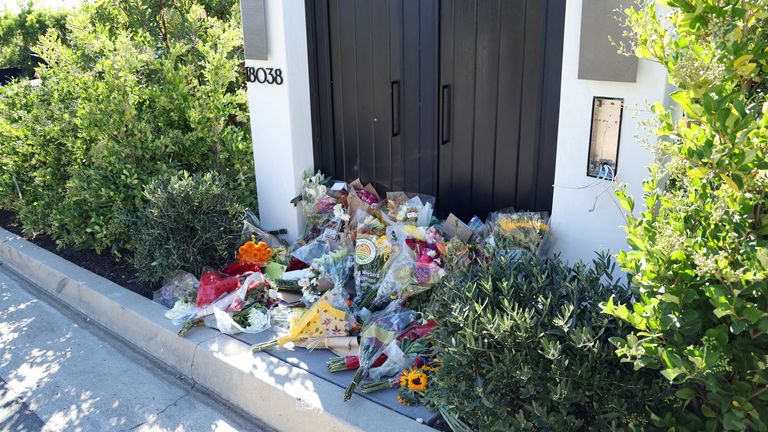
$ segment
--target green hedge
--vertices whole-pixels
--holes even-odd
[[[19,83],[0,90],[0,206],[16,210],[26,230],[51,233],[60,244],[117,251],[130,245],[131,239],[119,214],[136,214],[146,203],[142,188],[158,176],[182,170],[192,173],[214,171],[224,176],[228,188],[243,206],[255,206],[255,186],[244,83],[241,71],[242,39],[236,2],[217,2],[218,6],[230,4],[229,13],[210,17],[204,7],[190,2],[102,1],[73,14],[69,21],[68,45],[52,34],[42,38],[38,51],[50,64],[39,71],[43,83],[37,87]]]
[[[657,427],[678,431],[768,431],[768,216],[768,79],[768,0],[674,0],[659,8],[652,2],[640,3],[626,12],[639,57],[657,60],[668,72],[670,83],[680,89],[671,95],[686,116],[680,120],[659,103],[652,106],[660,139],[657,164],[651,165],[640,207],[624,191],[620,195],[624,207],[631,212],[627,229],[629,249],[618,256],[620,265],[634,275],[639,301],[629,307],[615,302],[607,304],[605,310],[636,327],[635,333],[613,341],[621,358],[639,369],[655,370],[673,385],[684,409],[658,412]],[[669,17],[666,23],[657,18],[661,15]]]
[[[530,254],[516,258],[503,251],[493,250],[468,269],[451,272],[434,288],[429,314],[439,323],[433,342],[441,352],[434,384],[428,393],[432,404],[448,415],[464,422],[472,431],[528,431],[641,430],[649,424],[649,409],[663,405],[668,398],[666,385],[650,371],[635,372],[630,365],[620,363],[609,341],[611,337],[626,335],[631,329],[619,320],[602,314],[600,304],[614,294],[629,301],[628,290],[614,275],[614,265],[606,254],[598,256],[591,265],[579,264],[571,267],[556,257],[542,260]]]
[[[40,37],[45,35],[50,29],[61,36],[66,34],[67,12],[47,9],[34,8],[32,2],[26,2],[19,13],[14,13],[7,11],[0,13],[0,67],[16,67],[22,69],[27,75],[31,75],[33,71],[30,61],[30,53],[37,44]]]

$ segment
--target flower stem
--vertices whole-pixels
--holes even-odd
[[[267,350],[277,346],[278,345],[278,341],[276,339],[274,340],[257,344],[252,347],[252,352],[259,352]]]
[[[393,387],[391,380],[385,379],[386,380],[381,380],[369,383],[365,383],[360,386],[360,389],[362,392],[367,394],[383,390],[388,389]]]
[[[364,368],[359,368],[356,373],[352,381],[347,388],[344,394],[344,400],[345,402],[350,400],[355,389],[362,379],[364,371]]]
[[[184,324],[181,328],[177,334],[181,337],[185,337],[189,332],[191,329],[197,326],[201,326],[204,325],[204,321],[201,319],[194,319],[196,320],[189,321],[185,323]]]
[[[326,362],[327,367],[330,372],[339,372],[348,370],[347,366],[347,362],[345,357],[335,357]]]

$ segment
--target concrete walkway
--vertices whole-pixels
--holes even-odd
[[[181,432],[204,431],[264,431],[264,427],[256,424],[198,391],[193,384],[174,376],[150,359],[137,354],[77,313],[53,302],[44,292],[20,279],[0,263],[0,431],[168,431]]]

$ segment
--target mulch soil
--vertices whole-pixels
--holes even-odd
[[[21,224],[13,212],[0,209],[0,227],[23,237],[29,241],[47,250],[52,252],[73,263],[84,268],[147,298],[152,298],[153,289],[137,281],[135,269],[129,264],[127,252],[120,252],[124,255],[119,258],[106,251],[99,253],[90,249],[76,249],[68,246],[57,247],[55,240],[46,234],[40,233],[29,235],[23,233]]]

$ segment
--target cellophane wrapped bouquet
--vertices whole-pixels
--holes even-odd
[[[386,232],[386,224],[376,216],[359,209],[356,216],[358,221],[356,231],[354,254],[354,276],[356,292],[354,302],[359,307],[363,307],[362,302],[370,297],[375,291],[383,274],[393,248],[390,239]]]
[[[382,311],[373,316],[369,324],[364,327],[360,336],[359,367],[352,381],[344,393],[344,400],[349,401],[355,389],[368,371],[390,343],[411,326],[417,318],[417,314],[410,310],[404,309],[399,301],[394,301]]]
[[[494,246],[504,250],[515,251],[525,251],[537,254],[549,231],[548,223],[549,219],[547,212],[522,212],[502,211],[489,214],[487,221],[490,233],[490,240]]]
[[[353,264],[353,259],[346,248],[341,248],[330,252],[314,260],[305,275],[298,282],[301,287],[303,296],[302,300],[309,307],[318,300],[324,292],[331,288],[337,287],[343,291],[344,284],[349,277]]]
[[[323,294],[309,309],[305,310],[299,319],[291,324],[288,335],[263,343],[253,346],[252,351],[258,352],[291,342],[301,341],[310,338],[347,336],[355,323],[350,310],[347,304],[342,287],[334,287]]]

